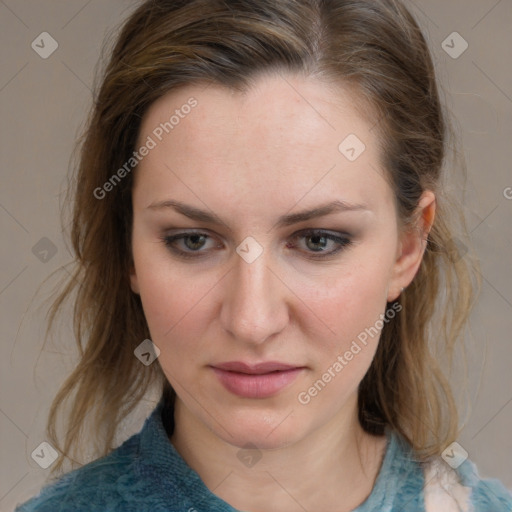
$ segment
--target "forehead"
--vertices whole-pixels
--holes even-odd
[[[330,198],[345,199],[350,202],[367,202],[389,201],[390,192],[380,165],[380,149],[374,124],[356,109],[359,99],[347,88],[329,86],[316,80],[289,75],[271,75],[258,78],[254,85],[242,93],[217,85],[190,85],[167,94],[151,105],[142,122],[138,142],[138,147],[150,138],[155,142],[155,146],[137,167],[135,184],[143,201],[150,202],[156,199],[155,194],[171,194],[181,179],[180,190],[186,182],[190,189],[206,198],[219,193],[221,198],[257,204],[266,204],[270,195],[288,209],[303,196],[302,207],[330,194]]]

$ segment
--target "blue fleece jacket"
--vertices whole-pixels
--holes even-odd
[[[59,480],[44,487],[39,494],[16,508],[15,512],[150,512],[239,512],[208,489],[195,471],[188,466],[169,440],[162,418],[163,402],[161,400],[146,420],[142,429],[109,454],[64,475]],[[387,430],[387,446],[384,459],[371,494],[354,512],[447,512],[451,510],[474,512],[512,512],[512,494],[496,479],[483,480],[479,478],[475,465],[467,460],[455,471],[440,459],[441,463],[459,479],[459,489],[441,484],[433,487],[431,476],[426,482],[425,473],[425,464],[416,460],[408,444],[394,432]],[[463,497],[455,509],[445,499],[451,500],[450,492]],[[430,487],[430,498],[426,500],[426,490]],[[343,499],[340,495],[340,505]]]

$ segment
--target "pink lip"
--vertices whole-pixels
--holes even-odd
[[[277,362],[265,362],[252,365],[241,362],[228,362],[212,366],[213,371],[227,390],[236,395],[247,398],[264,398],[269,397],[279,392],[296,379],[299,374],[304,368]]]

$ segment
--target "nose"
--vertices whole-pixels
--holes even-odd
[[[221,311],[221,324],[236,340],[255,345],[261,344],[271,336],[280,332],[285,328],[289,318],[287,294],[291,293],[278,276],[276,271],[272,269],[265,250],[256,260],[249,263],[237,255],[235,262],[235,267],[226,277],[226,290],[223,300]]]

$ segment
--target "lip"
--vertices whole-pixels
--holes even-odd
[[[212,365],[216,368],[223,370],[248,374],[263,374],[275,371],[284,371],[299,368],[299,366],[287,364],[276,361],[269,361],[252,364],[239,361],[233,361]]]
[[[278,393],[293,382],[305,368],[300,366],[292,365],[274,361],[252,364],[236,361],[218,364],[211,367],[221,384],[229,391],[238,396],[246,398],[266,398],[274,395]]]

